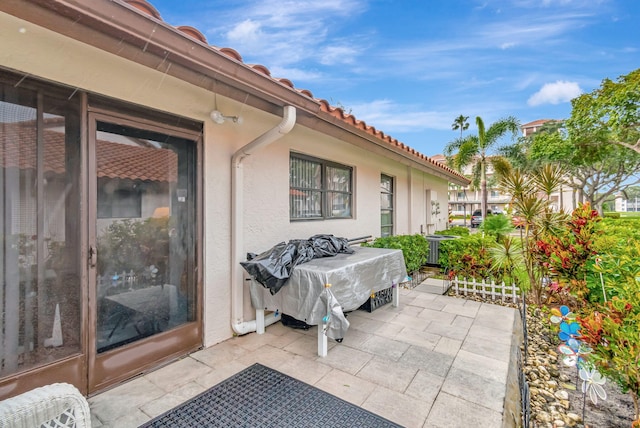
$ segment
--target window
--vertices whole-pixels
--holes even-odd
[[[332,162],[296,154],[291,154],[290,161],[290,220],[313,219],[352,218],[352,168]]]
[[[394,189],[393,182],[393,178],[382,173],[380,182],[381,214],[381,236],[384,237],[393,235],[393,193]]]
[[[141,218],[141,203],[142,199],[141,192],[134,188],[121,188],[113,190],[107,185],[98,188],[98,197],[97,204],[98,218]]]

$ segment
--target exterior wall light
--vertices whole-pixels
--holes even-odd
[[[216,110],[213,110],[210,114],[211,119],[216,123],[218,124],[222,124],[227,120],[229,120],[235,123],[242,124],[242,118],[239,116],[227,116],[223,115],[220,111]]]

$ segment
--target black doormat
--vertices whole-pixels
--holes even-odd
[[[141,427],[267,427],[271,428],[330,427],[399,427],[401,426],[321,390],[277,371],[256,363],[179,406],[151,420]]]

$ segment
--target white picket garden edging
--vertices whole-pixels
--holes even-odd
[[[479,283],[475,278],[470,281],[466,279],[462,280],[456,276],[451,282],[451,290],[452,288],[457,296],[462,294],[466,296],[470,294],[480,295],[484,298],[490,297],[494,301],[498,298],[500,298],[502,302],[509,299],[514,303],[517,303],[520,293],[520,289],[514,284],[506,286],[504,282],[497,284],[492,280],[488,283],[483,279]]]

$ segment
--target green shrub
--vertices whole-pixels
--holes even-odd
[[[414,235],[400,235],[377,238],[372,242],[362,244],[363,247],[383,248],[398,249],[402,250],[407,271],[409,273],[417,271],[426,263],[429,251],[429,245],[427,239],[422,235],[416,234]]]
[[[448,229],[434,232],[435,235],[442,235],[463,236],[467,236],[470,234],[468,228],[461,226],[453,226]]]
[[[620,213],[616,212],[607,212],[602,216],[605,218],[611,218],[618,219],[621,217]]]
[[[512,224],[511,219],[502,214],[488,216],[484,221],[481,226],[482,230],[495,236],[498,243],[505,236],[512,232],[514,228]]]
[[[471,234],[457,239],[445,240],[441,241],[439,245],[439,263],[443,268],[448,270],[451,277],[456,276],[464,278],[488,278],[492,264],[488,248],[495,244],[495,238],[489,236],[483,237],[479,234]]]

